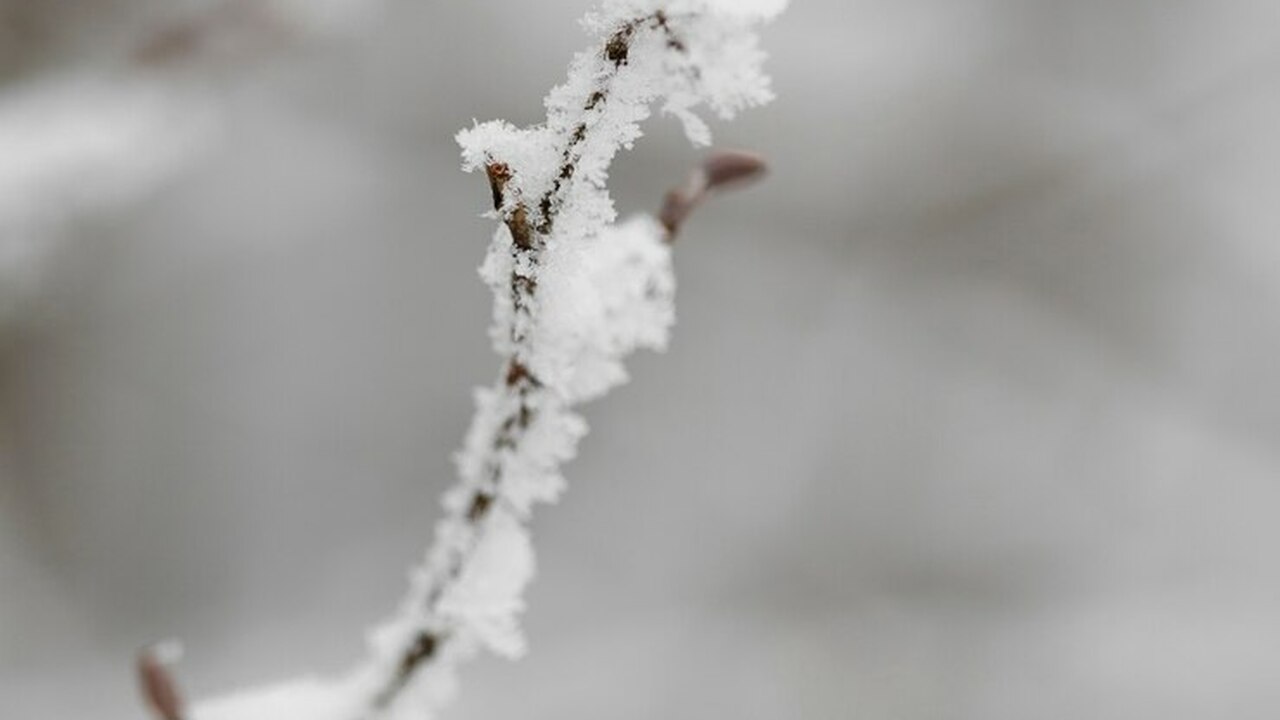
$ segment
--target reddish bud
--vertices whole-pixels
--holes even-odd
[[[759,154],[738,150],[717,151],[704,160],[702,168],[706,174],[708,188],[715,189],[737,186],[754,181],[762,177],[767,169],[766,161]]]
[[[760,155],[745,151],[729,150],[714,152],[705,159],[702,164],[692,171],[684,185],[667,193],[658,218],[667,231],[669,240],[673,240],[683,223],[709,192],[740,187],[762,177],[768,167]]]
[[[184,720],[184,704],[175,682],[165,662],[162,658],[163,653],[154,648],[147,648],[140,653],[137,664],[141,688],[143,696],[154,713],[161,720]]]

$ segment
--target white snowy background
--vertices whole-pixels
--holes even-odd
[[[592,425],[563,501],[534,521],[540,573],[528,595],[529,658],[514,664],[488,657],[467,668],[454,718],[900,718],[909,720],[1274,719],[1280,712],[1280,86],[1280,6],[1271,0],[799,0],[765,35],[779,101],[716,129],[719,144],[754,147],[774,160],[768,184],[706,207],[678,245],[679,320],[669,353],[635,358],[632,383],[586,411]],[[355,25],[252,61],[221,60],[198,104],[215,118],[207,144],[148,191],[22,231],[41,248],[0,278],[23,291],[0,329],[0,717],[27,720],[142,718],[131,672],[132,653],[149,640],[180,635],[189,649],[179,674],[193,696],[308,671],[341,671],[361,654],[361,632],[393,607],[426,540],[471,410],[470,387],[490,380],[498,362],[488,347],[489,293],[474,275],[491,232],[484,180],[459,172],[454,132],[479,118],[528,123],[584,38],[574,24],[583,2],[388,2]],[[0,109],[35,81],[107,67],[167,4],[156,0],[0,1]],[[613,187],[623,210],[652,208],[695,156],[668,119],[619,162]]]

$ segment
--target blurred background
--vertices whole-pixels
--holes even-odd
[[[453,718],[881,718],[935,720],[1271,718],[1280,714],[1280,169],[1280,4],[1266,0],[799,0],[765,35],[779,101],[716,129],[718,145],[757,148],[774,163],[767,183],[709,205],[689,226],[679,248],[680,320],[670,352],[633,361],[634,382],[587,410],[593,430],[568,470],[572,491],[535,520],[540,572],[529,596],[530,657],[516,664],[485,658],[467,669]],[[498,365],[486,342],[490,298],[474,274],[491,231],[483,178],[460,174],[453,132],[477,119],[540,120],[542,98],[586,40],[575,24],[586,0],[434,2],[357,0],[0,0],[0,706],[5,719],[142,719],[130,666],[137,647],[164,637],[184,638],[183,685],[196,697],[309,671],[339,672],[361,655],[363,630],[392,609],[427,538],[471,409],[469,387],[489,381]],[[616,167],[614,189],[623,210],[649,210],[698,156],[665,118]]]

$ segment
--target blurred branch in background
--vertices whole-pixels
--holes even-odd
[[[144,198],[209,150],[218,140],[220,84],[246,75],[269,58],[303,42],[341,31],[369,16],[379,0],[223,0],[201,4],[185,16],[144,24],[130,44],[132,49],[107,60],[86,61],[13,78],[0,88],[0,260],[0,328],[34,289],[45,258],[51,253],[64,226],[81,214],[119,208]]]

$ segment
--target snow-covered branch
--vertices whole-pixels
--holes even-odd
[[[641,216],[619,224],[605,181],[613,157],[640,137],[639,125],[656,106],[678,118],[695,145],[710,142],[709,128],[695,111],[703,105],[722,118],[772,99],[755,30],[783,9],[785,0],[607,0],[583,22],[594,44],[572,60],[567,81],[549,93],[546,123],[522,129],[497,120],[459,132],[465,170],[486,172],[499,225],[480,271],[496,298],[490,338],[503,360],[493,384],[476,392],[476,413],[457,461],[460,479],[444,499],[445,516],[398,612],[371,634],[369,659],[344,679],[327,683],[309,679],[206,701],[193,707],[194,720],[339,720],[431,718],[452,696],[458,665],[482,649],[513,659],[526,650],[518,619],[524,607],[523,592],[535,570],[527,522],[535,504],[554,501],[566,487],[560,465],[571,459],[588,426],[574,408],[627,380],[623,359],[637,348],[664,349],[675,314],[671,241],[684,218],[708,191],[760,173],[760,159],[744,153],[716,154],[670,195],[659,217]]]

